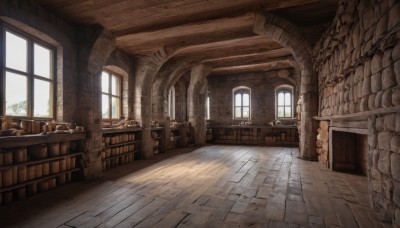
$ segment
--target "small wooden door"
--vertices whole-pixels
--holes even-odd
[[[357,154],[357,141],[356,134],[345,132],[336,131],[332,131],[332,155],[333,160],[332,165],[333,170],[340,171],[356,171],[357,167],[357,160],[356,162]]]

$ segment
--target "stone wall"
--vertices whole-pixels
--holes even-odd
[[[225,75],[209,77],[208,80],[208,86],[210,101],[210,119],[216,124],[236,124],[240,121],[232,121],[232,89],[239,86],[245,86],[251,88],[251,116],[253,124],[259,124],[263,125],[268,122],[275,120],[275,88],[282,85],[289,85],[294,87],[294,103],[293,107],[295,112],[296,105],[298,98],[298,93],[292,80],[277,77],[278,71],[271,71],[264,73],[256,73],[232,75]],[[291,70],[287,77],[292,79],[293,73]]]
[[[317,139],[316,144],[317,148],[316,151],[318,155],[318,159],[323,166],[328,167],[329,161],[329,121],[320,121],[318,131]]]
[[[320,115],[326,119],[341,119],[348,122],[353,118],[368,119],[369,163],[368,179],[372,207],[376,210],[382,219],[400,225],[400,172],[399,168],[400,160],[399,142],[400,126],[396,127],[400,121],[400,31],[400,1],[386,0],[381,1],[369,0],[358,1],[354,0],[340,1],[337,14],[331,26],[324,34],[314,49],[315,69],[318,73],[320,102],[319,109]]]
[[[57,93],[56,104],[56,114],[55,118],[59,121],[67,121],[76,120],[77,95],[77,65],[76,61],[77,51],[74,27],[67,23],[61,18],[48,11],[34,1],[18,0],[12,0],[10,1],[0,1],[0,20],[5,22],[20,30],[48,43],[56,48],[56,52],[57,56],[56,61],[57,68],[56,77],[57,81],[56,88]]]

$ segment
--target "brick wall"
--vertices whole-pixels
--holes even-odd
[[[372,207],[376,210],[382,219],[400,225],[400,172],[399,168],[400,160],[400,142],[399,138],[400,126],[396,127],[400,121],[400,31],[400,2],[392,0],[377,1],[369,0],[362,1],[351,0],[340,2],[337,14],[331,26],[314,48],[315,68],[318,73],[320,104],[320,115],[329,119],[335,119],[339,117],[344,121],[350,121],[355,118],[368,120],[369,164],[368,174],[370,195]]]

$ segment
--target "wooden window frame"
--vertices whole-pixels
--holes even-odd
[[[6,72],[14,73],[23,76],[27,77],[27,116],[12,116],[13,118],[18,119],[47,120],[51,120],[55,118],[56,114],[56,109],[57,99],[56,92],[57,79],[56,74],[57,70],[56,65],[56,60],[57,52],[56,48],[48,43],[33,36],[10,25],[0,21],[0,49],[2,50],[0,54],[0,116],[6,116],[6,110],[5,102],[6,96]],[[6,32],[7,32],[27,40],[27,72],[25,72],[6,67]],[[51,104],[51,112],[49,117],[34,117],[34,83],[35,79],[48,82],[50,83],[50,98],[52,99]],[[36,44],[43,47],[51,51],[50,78],[39,76],[34,74],[34,45]]]
[[[292,119],[294,115],[293,104],[293,89],[289,87],[283,87],[277,89],[275,95],[276,93],[276,118],[279,119]],[[284,104],[279,106],[278,97],[280,93],[283,93],[284,100]],[[291,98],[291,103],[289,104],[285,104],[285,94],[286,94],[289,93]],[[285,108],[289,107],[291,108],[291,112],[290,116],[286,116]],[[283,117],[278,115],[280,114],[278,112],[279,107],[283,107]]]
[[[168,91],[168,116],[169,116],[171,120],[175,120],[176,114],[176,93],[175,88],[176,87],[172,86],[171,87]]]
[[[246,120],[251,119],[251,92],[250,88],[235,88],[233,91],[233,119],[238,120]],[[248,106],[244,106],[243,103],[243,95],[246,94],[249,96],[249,104]],[[236,105],[236,96],[237,94],[241,94],[241,105],[239,106]],[[244,107],[248,107],[249,111],[249,116],[247,117],[243,117],[243,109]],[[241,116],[239,117],[236,116],[236,108],[240,108],[241,110]]]
[[[123,82],[123,78],[122,76],[107,69],[103,69],[102,74],[105,72],[109,75],[108,93],[103,92],[103,89],[101,89],[101,96],[106,95],[108,96],[109,108],[109,118],[104,118],[102,115],[103,120],[108,121],[113,121],[120,120],[122,116],[122,91],[123,87],[122,86]],[[120,115],[118,118],[112,118],[112,98],[119,98],[119,105],[120,111],[119,109]],[[119,78],[119,94],[117,95],[113,95],[112,92],[112,78],[113,76]]]

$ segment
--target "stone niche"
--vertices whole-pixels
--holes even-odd
[[[330,144],[332,153],[329,160],[331,169],[337,171],[345,171],[360,172],[367,176],[368,168],[368,137],[365,133],[366,130],[349,132],[345,131],[348,129],[333,128],[330,130],[331,140],[331,144]]]

